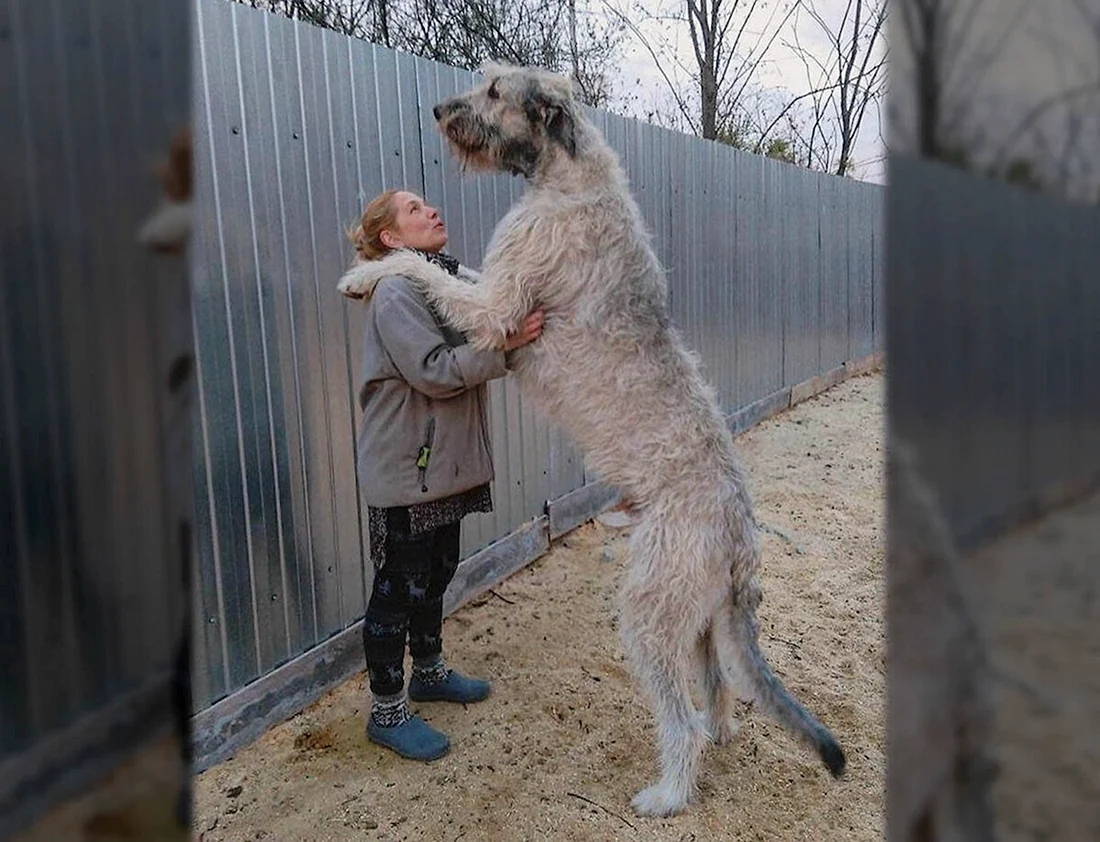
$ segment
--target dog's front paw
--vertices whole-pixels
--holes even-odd
[[[677,814],[686,807],[690,799],[688,793],[679,788],[658,782],[642,790],[635,795],[631,802],[635,811],[639,816],[650,817],[667,817]]]
[[[366,285],[360,277],[350,273],[341,279],[337,286],[337,290],[343,295],[349,298],[359,300],[365,296]]]

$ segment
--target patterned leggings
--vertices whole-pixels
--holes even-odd
[[[460,559],[460,522],[447,524],[416,535],[409,535],[408,511],[390,510],[387,514],[384,565],[375,571],[372,593],[363,625],[363,642],[371,691],[376,696],[390,696],[401,692],[404,687],[404,659],[406,639],[414,660],[428,659],[442,652],[442,609],[443,595],[453,576]]]

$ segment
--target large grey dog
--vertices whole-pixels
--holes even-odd
[[[758,647],[759,543],[750,498],[731,434],[696,358],[670,323],[666,280],[618,159],[574,101],[571,82],[562,76],[532,69],[489,64],[481,85],[434,107],[437,124],[466,168],[523,174],[529,187],[496,228],[477,284],[456,278],[404,250],[354,268],[340,281],[339,290],[352,297],[387,274],[415,278],[443,318],[466,333],[475,347],[497,347],[536,305],[547,313],[543,336],[517,354],[514,371],[524,390],[578,443],[590,467],[632,501],[639,512],[618,605],[624,651],[654,710],[662,776],[632,799],[640,815],[669,815],[680,811],[695,795],[698,760],[709,737],[724,742],[736,735],[735,704],[739,695],[748,696],[814,746],[830,771],[839,777],[845,767],[845,755],[830,732],[792,697],[773,673]],[[705,691],[704,713],[697,712],[690,691],[700,677]]]

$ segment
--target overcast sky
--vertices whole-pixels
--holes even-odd
[[[811,90],[805,67],[789,44],[795,40],[795,18],[782,28],[770,48],[766,62],[760,69],[756,77],[761,87],[783,89],[793,96]],[[616,79],[616,90],[635,90],[644,105],[651,105],[655,98],[667,102],[668,87],[646,49],[637,39],[628,34],[621,71]],[[868,108],[854,154],[856,178],[883,183],[885,178],[884,146],[880,133],[880,114],[873,106]],[[666,41],[673,44],[683,64],[690,69],[695,62],[689,33],[685,25],[678,26],[634,19],[653,45]],[[761,33],[769,35],[779,27],[787,2],[772,1],[758,9],[745,36],[747,43],[755,43]],[[812,51],[822,61],[828,61],[831,49],[820,28],[809,16],[803,13],[797,16],[797,39],[803,48]],[[816,0],[815,7],[834,30],[838,28],[848,0]],[[684,0],[641,0],[642,5],[655,15],[663,10],[683,12]],[[590,11],[604,10],[604,0],[585,0]],[[624,11],[629,8],[630,0],[608,0]],[[688,77],[681,72],[681,80],[687,85]],[[697,104],[698,93],[692,89]]]

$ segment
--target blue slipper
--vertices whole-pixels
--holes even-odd
[[[480,679],[466,677],[451,669],[444,680],[430,684],[425,684],[414,675],[410,681],[408,689],[408,698],[419,702],[444,701],[462,703],[471,703],[481,701],[489,696],[491,688],[490,682]]]
[[[433,728],[418,716],[413,716],[400,725],[391,727],[382,727],[375,724],[373,720],[368,721],[366,732],[369,739],[374,742],[390,749],[406,759],[428,762],[443,757],[449,750],[449,740],[443,733]]]

